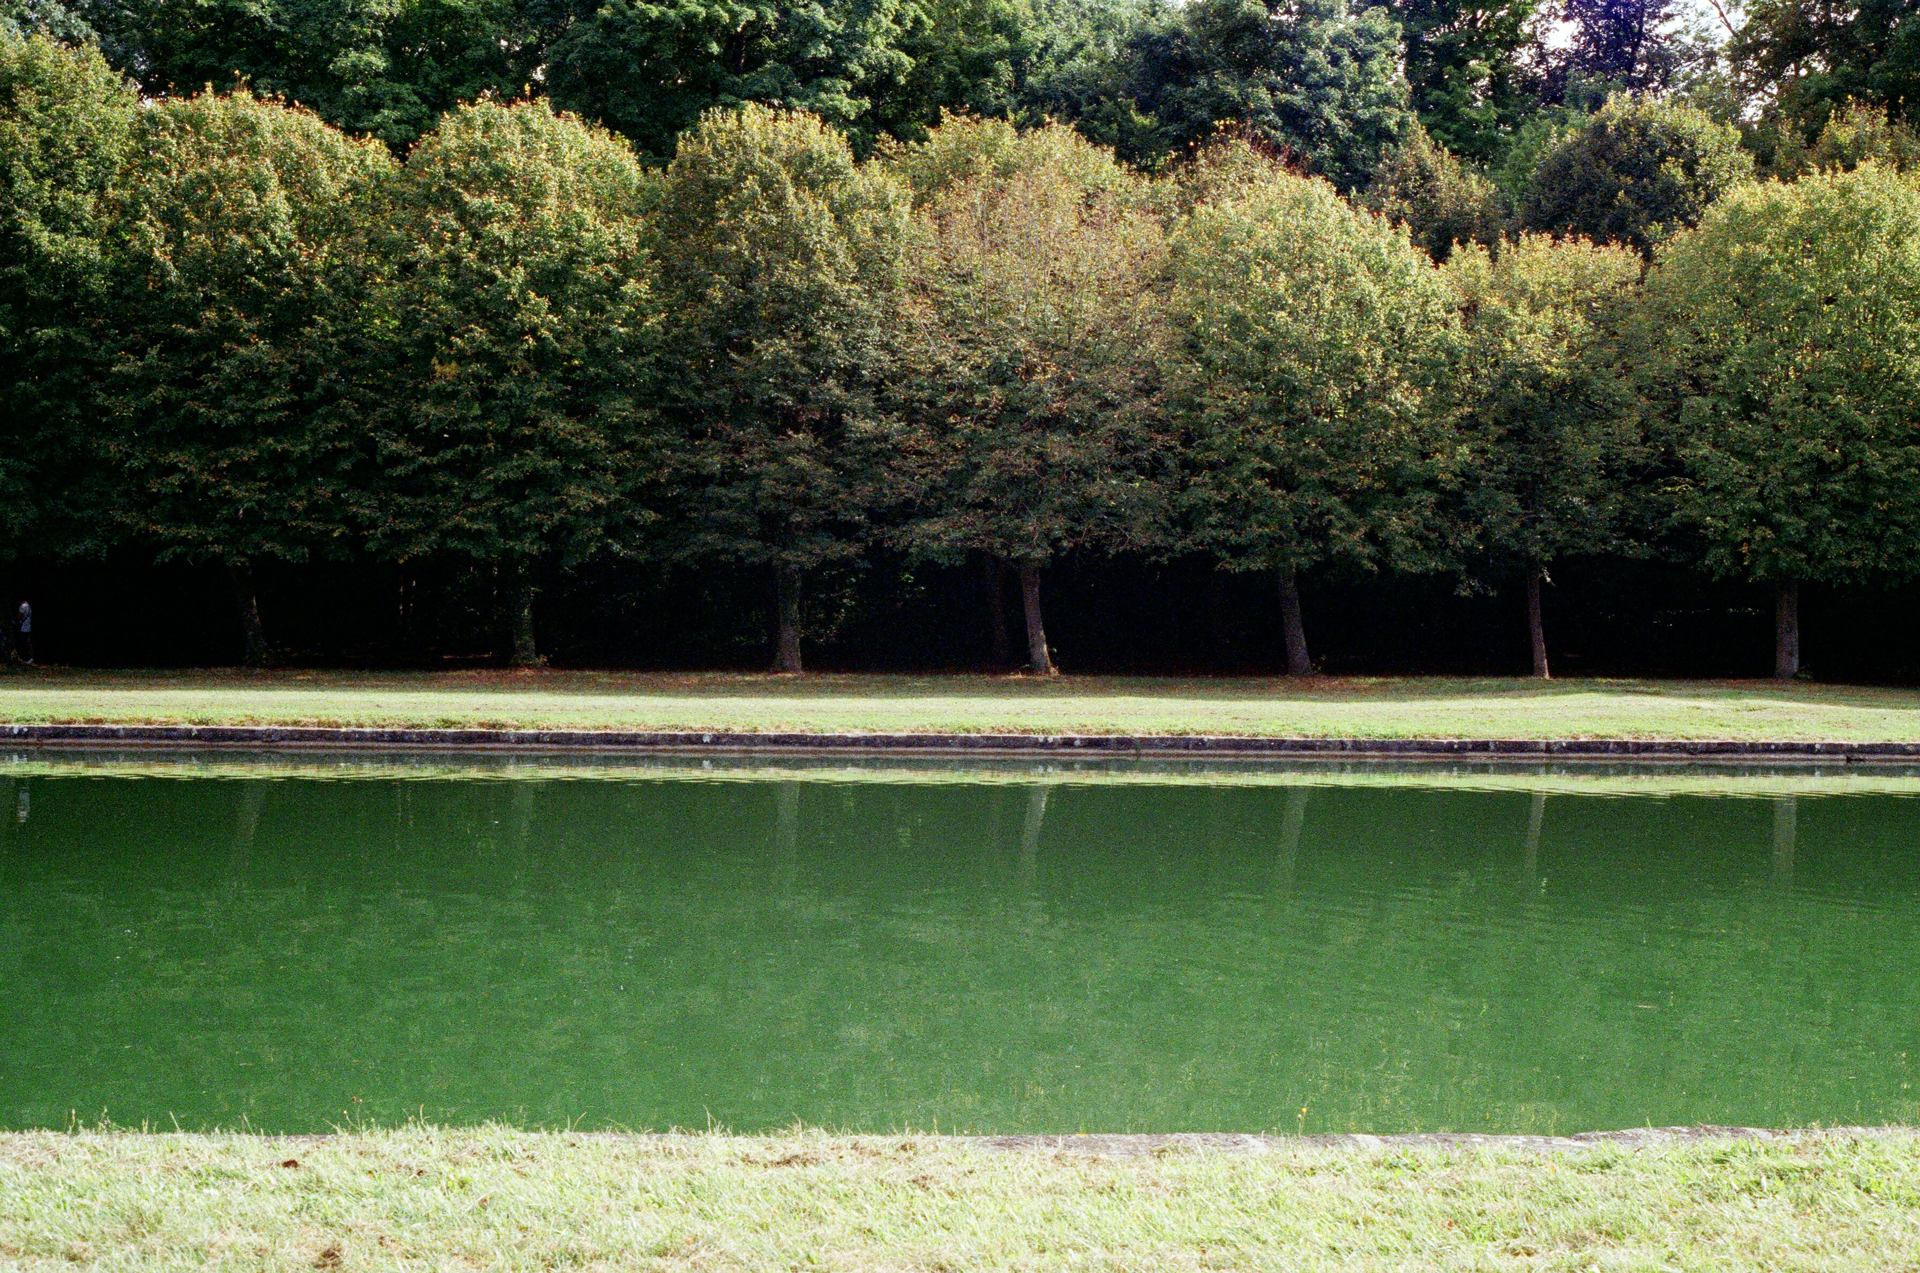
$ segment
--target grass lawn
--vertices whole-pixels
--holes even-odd
[[[1810,1135],[1782,1142],[1704,1141],[1552,1153],[1505,1148],[1335,1148],[1307,1145],[1249,1154],[1177,1149],[1139,1157],[1098,1157],[1048,1150],[1000,1151],[933,1137],[637,1138],[418,1128],[301,1141],[230,1135],[25,1133],[0,1136],[0,1265],[24,1269],[342,1268],[1031,1269],[1410,1268],[1912,1269],[1920,1248],[1920,1142],[1911,1136]]]
[[[1285,680],[1263,679],[861,675],[647,674],[556,671],[411,673],[264,672],[74,672],[47,670],[0,674],[0,723],[68,722],[768,730],[1195,734],[1354,737],[1674,738],[1678,739],[1920,741],[1920,691],[1772,682],[1421,678]]]

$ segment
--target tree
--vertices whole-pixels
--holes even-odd
[[[1459,296],[1465,336],[1455,382],[1463,398],[1466,456],[1460,471],[1465,519],[1498,573],[1518,572],[1524,579],[1534,676],[1550,675],[1540,593],[1556,562],[1566,556],[1595,554],[1625,548],[1624,513],[1640,448],[1624,362],[1626,323],[1639,292],[1642,261],[1629,249],[1525,234],[1501,246],[1497,255],[1478,245],[1463,246],[1449,260],[1445,274]]]
[[[1894,121],[1920,122],[1920,12],[1910,0],[1747,0],[1744,21],[1729,43],[1726,53],[1754,97],[1772,100],[1779,115],[1800,125],[1810,139],[1829,115],[1853,102],[1883,108]]]
[[[1920,384],[1920,192],[1910,180],[1869,165],[1851,173],[1816,174],[1789,185],[1749,186],[1720,201],[1697,229],[1680,235],[1660,251],[1649,279],[1648,322],[1658,337],[1651,384],[1683,476],[1673,493],[1678,518],[1701,536],[1708,570],[1773,586],[1776,596],[1775,675],[1789,678],[1799,671],[1799,590],[1804,583],[1858,584],[1910,576],[1920,560],[1920,439],[1914,428]]]
[[[109,0],[81,0],[109,53],[153,94],[190,93],[208,86],[224,89],[243,82],[257,92],[287,97],[341,128],[405,148],[453,105],[487,95],[513,94],[532,77],[539,62],[535,33],[522,14],[523,0],[392,0],[347,4],[329,0],[165,0],[133,5]]]
[[[752,106],[710,113],[684,138],[665,173],[654,228],[665,339],[680,372],[663,390],[663,402],[678,433],[678,554],[690,561],[724,560],[768,571],[775,586],[777,670],[801,671],[804,576],[823,565],[855,556],[866,533],[886,443],[875,392],[891,362],[899,325],[909,200],[897,179],[877,165],[858,165],[845,138],[811,115]]]
[[[1130,103],[1144,126],[1125,134],[1110,123],[1107,129],[1082,125],[1095,139],[1118,146],[1123,157],[1149,163],[1209,139],[1221,122],[1235,122],[1266,144],[1298,156],[1342,189],[1350,191],[1364,182],[1386,148],[1401,139],[1412,120],[1396,25],[1380,8],[1349,9],[1346,0],[1303,0],[1288,4],[1258,0],[1195,0],[1163,23],[1138,32],[1121,55],[1107,93]]]
[[[221,564],[232,579],[246,662],[261,663],[269,656],[250,577],[256,562],[299,562],[342,540],[343,526],[336,467],[348,424],[337,409],[342,387],[332,341],[352,319],[354,288],[364,273],[363,237],[370,199],[391,163],[383,149],[344,137],[311,114],[244,93],[155,102],[139,115],[129,163],[112,199],[112,233],[120,248],[111,308],[113,369],[104,389],[114,457],[129,488],[118,519],[135,539],[151,545],[160,559]]]
[[[624,134],[646,155],[662,159],[673,156],[675,139],[711,108],[756,103],[813,113],[868,146],[876,135],[876,101],[901,91],[913,64],[904,44],[925,20],[917,0],[821,0],[799,5],[772,0],[736,0],[722,5],[703,0],[534,0],[535,15],[553,33],[542,74],[557,104]]]
[[[1387,153],[1372,176],[1361,200],[1364,206],[1408,227],[1414,241],[1438,262],[1444,262],[1456,243],[1493,244],[1500,238],[1507,217],[1499,193],[1490,180],[1471,171],[1416,123],[1405,141]]]
[[[57,553],[99,550],[100,512],[109,502],[101,491],[96,387],[105,370],[96,319],[107,308],[110,234],[104,206],[128,154],[140,103],[131,87],[92,48],[67,49],[40,35],[24,36],[0,28],[0,543],[8,554],[31,545]]]
[[[644,177],[628,145],[618,138],[536,102],[509,106],[485,103],[451,112],[414,148],[393,186],[387,245],[391,276],[382,307],[394,375],[377,431],[377,470],[364,485],[374,496],[364,513],[375,550],[403,561],[442,553],[497,568],[511,663],[525,665],[538,661],[533,622],[535,568],[543,561],[573,563],[632,542],[646,511],[642,486],[658,464],[648,410],[655,394],[653,342],[657,319],[650,302],[643,227]]]
[[[1810,166],[1822,170],[1850,170],[1869,162],[1905,172],[1920,169],[1920,131],[1889,117],[1883,108],[1853,103],[1829,115],[1808,155]]]
[[[1154,348],[1163,237],[1142,179],[1062,125],[1016,134],[1009,125],[949,118],[927,143],[903,156],[902,168],[916,175],[925,247],[914,253],[912,280],[921,313],[908,369],[911,429],[903,467],[917,496],[905,535],[912,550],[939,560],[973,552],[1013,567],[1021,584],[1031,669],[1052,673],[1041,605],[1042,572],[1063,552],[1084,548],[1123,550],[1156,545],[1166,485],[1158,468],[1165,455],[1155,428]]]
[[[1678,40],[1677,0],[1560,0],[1557,13],[1568,34],[1564,46],[1551,56],[1555,101],[1583,85],[1602,90],[1642,94],[1666,89],[1683,60]]]
[[[1538,104],[1526,59],[1534,36],[1538,0],[1390,0],[1386,7],[1401,25],[1412,106],[1429,133],[1446,149],[1480,162],[1491,161],[1501,149],[1503,138]]]
[[[65,44],[74,45],[97,42],[98,36],[78,5],[58,0],[0,0],[0,34],[9,31],[16,35],[40,34]]]
[[[1614,97],[1576,132],[1541,158],[1519,213],[1523,228],[1631,246],[1646,256],[1666,236],[1697,222],[1712,202],[1751,177],[1752,161],[1741,147],[1738,132],[1691,107]]]
[[[1178,343],[1179,409],[1186,421],[1189,471],[1184,497],[1189,543],[1231,571],[1270,571],[1279,581],[1288,673],[1305,676],[1312,667],[1300,610],[1297,576],[1317,567],[1428,569],[1439,566],[1439,497],[1449,453],[1447,418],[1434,397],[1458,337],[1451,292],[1431,262],[1391,223],[1349,207],[1327,183],[1277,171],[1197,207],[1172,234],[1172,314]]]

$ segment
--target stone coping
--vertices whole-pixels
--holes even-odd
[[[0,724],[0,743],[70,747],[177,747],[276,750],[325,749],[411,749],[529,752],[736,753],[887,755],[1069,755],[1135,757],[1461,759],[1506,760],[1578,759],[1886,762],[1909,763],[1920,760],[1920,742],[1898,742],[1607,738],[1583,739],[1340,738],[1263,736],[892,732],[846,733],[771,731],[641,731],[637,730],[110,724]]]

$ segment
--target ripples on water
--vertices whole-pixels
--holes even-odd
[[[28,757],[0,770],[0,1125],[59,1126],[78,1120],[310,1130],[350,1121],[505,1119],[533,1124],[978,1130],[1569,1130],[1684,1122],[1787,1124],[1914,1121],[1920,998],[1920,777],[1775,771],[1421,769],[915,763],[564,765],[212,760],[194,767],[126,757],[53,765]]]

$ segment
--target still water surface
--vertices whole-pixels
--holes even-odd
[[[0,769],[0,1126],[65,1126],[74,1121],[303,1131],[352,1122],[507,1120],[528,1125],[975,1130],[1562,1131],[1688,1122],[1786,1125],[1920,1120],[1920,799],[1810,783],[1772,795],[1518,779],[1438,785],[1418,772],[1342,785],[1319,774],[1238,776],[927,771],[786,773],[452,771],[47,766]]]

